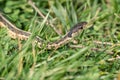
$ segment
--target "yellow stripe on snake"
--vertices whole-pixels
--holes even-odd
[[[63,38],[61,38],[58,40],[52,43],[48,43],[46,46],[47,49],[56,49],[62,46],[63,45],[64,45],[70,42],[70,40],[71,40],[76,36],[84,29],[86,28],[87,22],[81,22],[73,26]],[[24,30],[19,29],[8,20],[4,17],[2,13],[0,13],[0,26],[3,27],[7,28],[9,32],[8,35],[9,33],[10,37],[15,39],[18,38],[21,40],[27,40],[30,36],[32,33],[26,31],[22,31]],[[35,38],[35,42],[37,42],[39,47],[42,47],[44,43],[44,42],[40,37],[36,36]]]

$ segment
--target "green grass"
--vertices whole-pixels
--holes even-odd
[[[27,41],[23,41],[19,44],[20,41],[17,39],[11,39],[7,33],[7,30],[4,28],[0,28],[0,79],[7,80],[111,80],[115,79],[120,71],[120,59],[116,59],[112,61],[108,61],[110,60],[108,59],[115,58],[120,55],[120,46],[115,46],[115,45],[120,43],[120,7],[120,1],[118,0],[34,0],[35,4],[39,9],[45,16],[45,19],[38,15],[36,11],[28,4],[26,0],[14,1],[16,0],[0,0],[1,9],[8,17],[10,21],[20,29],[32,32],[33,36],[30,37]],[[83,21],[92,22],[93,26],[85,30],[75,38],[78,42],[76,45],[83,45],[86,47],[82,48],[72,48],[69,46],[74,44],[72,43],[67,44],[56,50],[45,50],[44,47],[41,49],[38,48],[36,44],[33,43],[33,39],[35,35],[39,36],[47,42],[53,42],[60,38],[62,36],[67,32],[68,32],[71,27],[77,23]],[[50,25],[50,24],[47,25],[45,24],[48,19],[60,33],[62,35],[58,35]],[[97,44],[93,42],[97,40],[98,41],[105,42],[109,42],[114,44],[109,46],[110,45]],[[97,52],[96,50],[90,50],[93,48],[97,48]]]

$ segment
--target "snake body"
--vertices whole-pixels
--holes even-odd
[[[79,34],[79,31],[80,33],[82,29],[83,30],[87,24],[87,22],[81,22],[77,24],[72,27],[66,35],[62,38],[52,43],[48,43],[46,46],[47,49],[56,49],[60,47],[65,44],[66,44],[72,39]],[[15,39],[18,38],[21,40],[27,40],[30,36],[32,33],[25,31],[24,31],[20,29],[19,29],[14,25],[7,19],[6,19],[5,15],[4,17],[2,13],[0,13],[0,26],[3,27],[7,28],[9,32],[8,35],[9,33],[10,37]],[[36,36],[35,38],[35,42],[37,42],[39,47],[42,47],[44,43],[44,42],[40,37]]]

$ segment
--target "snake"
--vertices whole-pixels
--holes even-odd
[[[85,21],[81,22],[80,22],[74,25],[63,37],[53,42],[48,42],[46,45],[46,49],[57,49],[66,44],[67,44],[75,37],[83,30],[86,28],[87,22]],[[33,34],[31,32],[25,31],[18,28],[13,24],[1,13],[0,14],[0,27],[2,27],[7,28],[8,32],[8,34],[11,38],[16,39],[17,38],[21,40],[26,40]],[[34,40],[37,44],[39,48],[40,46],[40,48],[44,46],[43,45],[45,44],[45,41],[41,38],[39,36],[35,36]]]

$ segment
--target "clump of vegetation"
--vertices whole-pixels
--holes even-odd
[[[75,39],[77,41],[77,45],[71,42],[68,44],[56,50],[47,50],[43,48],[41,49],[34,44],[32,39],[28,39],[27,41],[21,41],[17,39],[11,39],[7,34],[7,30],[3,28],[0,28],[0,79],[6,80],[17,79],[36,80],[40,79],[49,80],[60,80],[58,79],[67,80],[71,79],[80,80],[111,80],[116,79],[120,72],[120,49],[119,51],[120,45],[120,13],[120,0],[100,0],[102,1],[96,0],[40,0],[32,0],[34,1],[28,0],[0,0],[1,9],[0,9],[3,14],[7,16],[10,21],[19,28],[26,31],[29,31],[35,35],[33,36],[38,36],[44,39],[46,43],[49,42],[53,42],[60,38],[63,35],[68,32],[69,29],[74,25],[79,22],[85,21],[88,22],[92,22],[93,26],[81,32]]]

